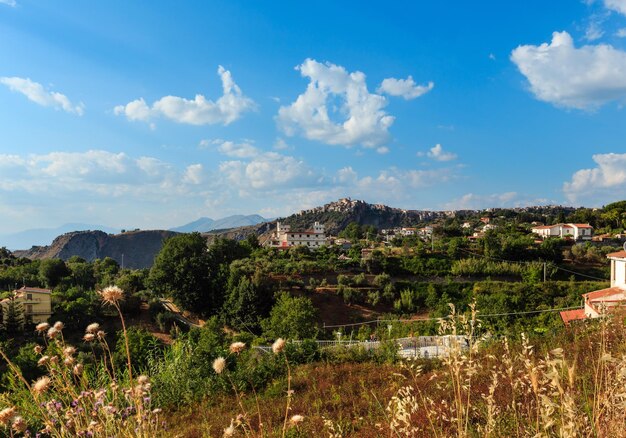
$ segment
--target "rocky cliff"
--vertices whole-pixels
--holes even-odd
[[[59,258],[66,260],[73,256],[79,256],[88,261],[109,257],[128,268],[148,268],[152,266],[155,257],[162,247],[164,240],[178,233],[159,230],[150,230],[148,231],[135,231],[118,234],[108,234],[101,231],[82,231],[66,233],[58,237],[48,246],[34,246],[30,250],[13,252],[17,256],[33,259]]]

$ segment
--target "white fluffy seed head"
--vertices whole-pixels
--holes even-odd
[[[226,361],[223,357],[219,357],[214,360],[213,364],[213,368],[214,370],[217,374],[221,374],[224,370],[226,366]]]
[[[274,354],[278,354],[284,350],[286,342],[283,338],[279,338],[273,343],[272,348],[272,350]]]

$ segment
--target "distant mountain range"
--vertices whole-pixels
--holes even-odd
[[[182,226],[171,228],[170,231],[181,232],[185,233],[190,232],[207,232],[215,230],[220,230],[255,225],[270,221],[270,220],[258,215],[233,215],[221,219],[215,220],[210,218],[204,217]]]
[[[17,256],[35,259],[58,258],[66,260],[75,254],[87,260],[110,257],[127,267],[142,268],[150,267],[165,240],[181,232],[202,232],[209,242],[220,237],[242,240],[251,234],[257,235],[261,244],[270,238],[277,222],[257,215],[236,215],[217,220],[202,218],[188,224],[168,230],[135,230],[117,234],[117,230],[94,225],[68,224],[55,229],[33,230],[0,237],[0,245],[12,249],[24,249],[13,253]],[[325,225],[327,233],[335,235],[351,222],[373,226],[380,229],[439,222],[448,219],[466,220],[470,218],[477,220],[483,215],[509,217],[523,214],[525,222],[536,221],[547,222],[558,215],[568,215],[576,210],[572,207],[554,206],[544,206],[501,209],[441,211],[409,210],[390,207],[380,204],[370,204],[364,201],[345,198],[327,204],[290,215],[279,220],[297,230],[310,228],[316,221]],[[79,231],[80,229],[103,230],[99,231]],[[35,243],[41,245],[32,248]]]
[[[76,231],[99,230],[111,234],[120,233],[119,229],[98,225],[78,223],[70,223],[54,228],[50,228],[32,229],[10,234],[0,234],[0,247],[5,247],[10,250],[27,249],[36,246],[48,245],[58,236],[70,232]]]
[[[54,228],[50,228],[32,229],[10,234],[0,234],[0,247],[5,247],[11,251],[29,249],[34,246],[39,246],[50,245],[56,237],[70,232],[81,231],[98,230],[110,234],[117,234],[122,230],[100,225],[77,223],[70,223]],[[258,215],[233,215],[224,218],[215,220],[210,218],[204,217],[190,223],[170,229],[170,231],[185,233],[190,232],[205,232],[256,225],[270,220]]]

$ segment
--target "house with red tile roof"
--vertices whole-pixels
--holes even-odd
[[[277,222],[276,230],[268,241],[267,245],[276,248],[287,248],[295,246],[305,246],[312,249],[318,248],[329,243],[325,231],[325,226],[316,221],[311,229],[299,231],[291,230],[289,225]]]
[[[599,317],[602,313],[614,311],[618,308],[626,307],[626,250],[608,254],[607,257],[610,261],[611,265],[611,279],[609,288],[593,291],[582,295],[584,302],[584,308],[559,312],[564,323],[568,326],[571,321]]]
[[[561,224],[536,226],[530,229],[532,232],[543,238],[554,237],[567,238],[577,240],[591,240],[593,236],[593,228],[590,224],[559,223]]]

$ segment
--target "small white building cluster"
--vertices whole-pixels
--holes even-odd
[[[588,224],[559,223],[561,224],[538,226],[533,227],[531,231],[543,238],[553,237],[568,238],[576,240],[591,240],[593,236],[593,227]]]
[[[570,321],[591,318],[598,318],[602,313],[626,306],[626,248],[625,250],[609,254],[607,256],[611,262],[611,280],[609,288],[590,292],[582,295],[584,302],[584,308],[560,312],[561,317],[567,326]]]
[[[276,230],[268,242],[268,246],[278,248],[287,248],[295,246],[305,246],[309,248],[315,249],[327,244],[328,240],[325,231],[325,226],[316,221],[311,229],[300,231],[291,230],[291,226],[277,222]]]

